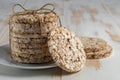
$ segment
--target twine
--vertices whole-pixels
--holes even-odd
[[[16,13],[15,11],[15,7],[19,6],[20,7],[24,10],[24,13],[25,11],[27,15],[29,13],[38,14],[37,12],[41,10],[47,10],[55,14],[56,16],[56,12],[54,12],[55,8],[56,7],[52,4],[48,3],[44,5],[39,9],[35,10],[29,10],[25,8],[20,4],[17,4],[13,5],[12,9],[13,11],[14,14],[15,12],[15,15],[24,14],[22,12],[18,12]],[[62,26],[60,17],[58,15],[59,22],[59,26]],[[51,6],[53,8],[51,9],[47,8],[47,6]],[[44,13],[42,12],[42,14],[45,14],[45,11]],[[40,14],[41,14],[40,12],[39,15]]]

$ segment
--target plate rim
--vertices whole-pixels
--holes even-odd
[[[38,67],[33,67],[25,66],[27,67],[14,65],[4,64],[0,63],[0,65],[1,65],[13,68],[22,69],[30,69],[28,70],[32,69],[36,70],[34,69],[47,69],[57,67],[57,64],[56,66],[54,62],[53,65],[50,65],[41,67],[37,66]]]

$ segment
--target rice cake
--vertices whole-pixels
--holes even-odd
[[[76,72],[80,71],[83,67],[85,63],[86,59],[86,57],[85,53],[83,49],[83,46],[78,36],[74,33],[71,31],[63,27],[57,27],[53,29],[52,30],[49,35],[48,41],[48,45],[50,53],[52,57],[52,58],[57,65],[64,70],[68,72]]]
[[[87,59],[98,59],[105,58],[110,56],[112,52],[112,47],[104,40],[99,38],[95,38],[82,36],[81,35],[80,39],[84,47],[84,50],[86,54]]]

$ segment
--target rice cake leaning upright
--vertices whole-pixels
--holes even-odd
[[[49,35],[48,41],[48,45],[50,53],[54,61],[59,67],[68,72],[75,72],[80,71],[83,67],[85,63],[86,59],[85,53],[83,49],[83,46],[78,36],[74,33],[71,31],[63,27],[57,27],[53,29],[52,30]]]
[[[84,50],[86,54],[87,59],[100,59],[105,58],[110,56],[112,52],[112,47],[104,40],[99,38],[95,38],[82,36],[81,35],[80,39],[84,47]]]

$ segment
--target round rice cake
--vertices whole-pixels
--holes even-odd
[[[105,49],[99,51],[93,52],[87,52],[86,55],[87,59],[99,59],[106,58],[110,56],[112,52],[112,47],[109,45],[107,45]]]
[[[53,29],[49,34],[48,43],[49,51],[54,61],[59,67],[68,72],[76,72],[80,71],[83,67],[85,63],[86,59],[86,57],[85,53],[83,49],[83,46],[78,36],[74,35],[76,34],[71,31],[63,27],[57,27]]]
[[[82,36],[81,35],[80,39],[84,47],[84,50],[86,54],[87,59],[98,59],[105,58],[110,56],[112,52],[112,47],[104,40],[99,38],[95,38]]]
[[[102,50],[106,48],[107,44],[108,43],[104,40],[99,38],[85,37],[87,36],[81,36],[80,38],[82,43],[84,47],[85,52],[94,52]]]

